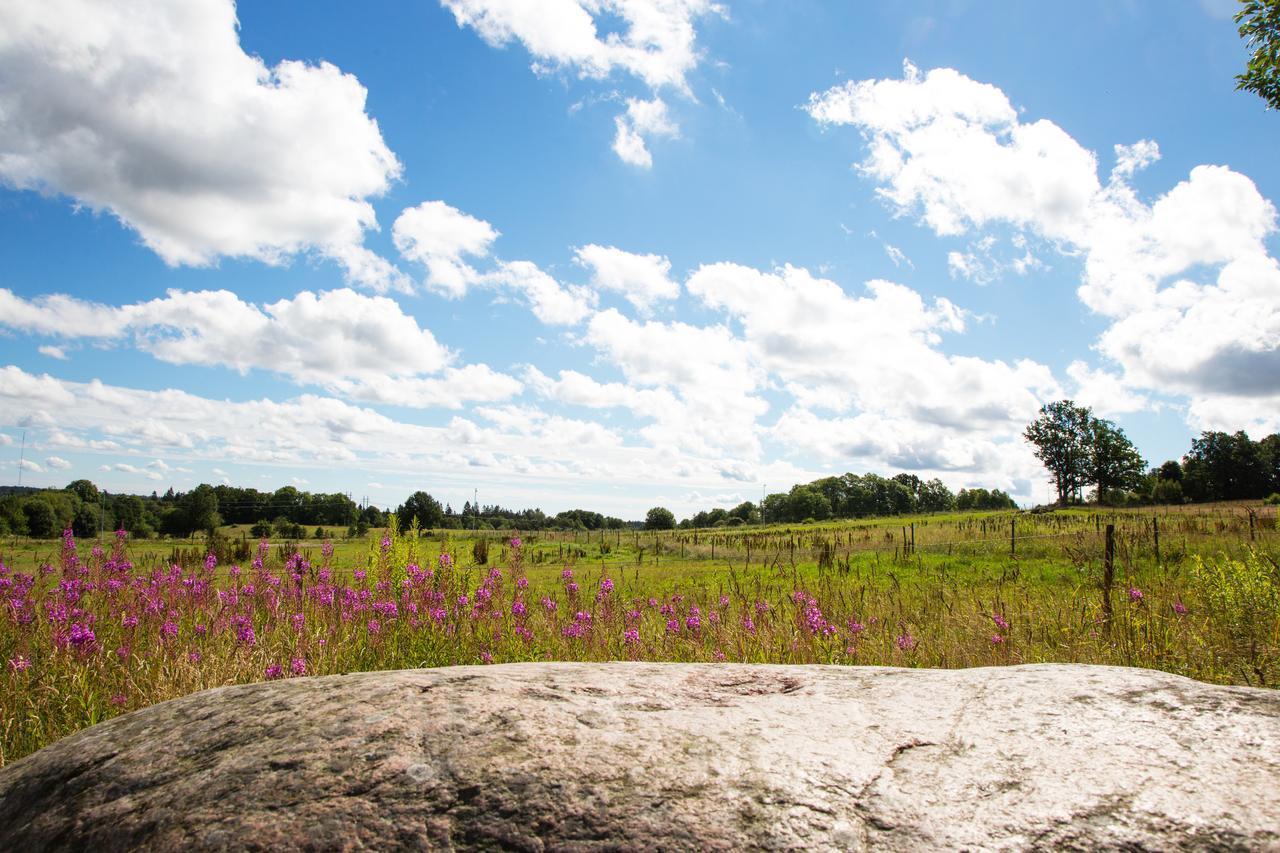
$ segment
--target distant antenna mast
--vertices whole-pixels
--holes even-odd
[[[24,466],[25,440],[25,434],[26,430],[24,429],[21,436],[20,453],[20,459],[18,469],[18,477],[17,484],[20,488],[22,484],[22,478]]]
[[[473,488],[473,503],[472,501],[473,518],[472,525],[473,529],[478,529],[479,514],[478,497],[478,488]]]

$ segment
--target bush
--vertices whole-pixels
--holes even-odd
[[[1247,682],[1262,685],[1270,684],[1269,673],[1280,655],[1275,639],[1280,633],[1280,588],[1274,564],[1256,552],[1250,552],[1243,561],[1222,556],[1207,562],[1198,556],[1193,558],[1192,576],[1198,597],[1212,618],[1211,623],[1220,634],[1224,644],[1239,656],[1241,673]]]
[[[1265,504],[1270,505],[1280,505],[1280,493],[1276,493],[1272,492],[1264,501]]]

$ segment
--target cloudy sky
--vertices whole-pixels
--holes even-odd
[[[0,482],[16,482],[25,430],[24,484],[57,485],[85,476],[114,491],[185,489],[201,482],[345,492],[387,506],[422,487],[458,507],[478,488],[481,501],[558,510],[580,505],[633,519],[658,502],[679,512],[748,500],[827,473],[908,471],[961,486],[1004,487],[1024,502],[1046,498],[1048,483],[1019,434],[1042,402],[1069,396],[1118,421],[1153,463],[1181,455],[1200,429],[1247,429],[1257,437],[1280,427],[1279,115],[1233,85],[1246,57],[1227,2],[839,3],[679,0],[422,0],[412,3],[0,0]]]

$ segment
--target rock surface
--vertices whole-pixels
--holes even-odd
[[[520,849],[851,848],[1280,848],[1280,691],[1212,686],[1154,671],[1050,665],[945,671],[839,667],[608,663],[555,663],[367,673],[227,687],[185,697],[101,723],[0,770],[0,849],[350,849],[499,847]]]

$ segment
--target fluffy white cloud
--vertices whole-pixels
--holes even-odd
[[[1013,364],[942,353],[942,335],[963,332],[966,314],[946,299],[926,300],[909,288],[886,281],[868,282],[865,295],[853,297],[834,283],[788,265],[768,273],[725,262],[699,267],[683,285],[705,307],[723,314],[724,322],[707,326],[631,319],[611,308],[592,315],[580,340],[623,375],[623,381],[602,381],[575,370],[561,370],[555,378],[527,366],[523,379],[542,398],[585,409],[621,409],[641,423],[638,434],[678,466],[680,454],[716,457],[722,478],[752,480],[760,474],[767,439],[789,454],[837,466],[864,465],[877,470],[912,470],[941,475],[959,486],[987,480],[1027,496],[1036,466],[1023,452],[1019,433],[1043,401],[1062,391],[1047,367],[1027,360]],[[791,397],[791,407],[766,424],[771,398],[782,391]]]
[[[657,302],[676,298],[679,294],[679,285],[670,278],[671,264],[666,257],[653,254],[634,254],[617,248],[590,244],[575,250],[575,261],[592,271],[591,283],[597,289],[618,292],[640,311],[649,312]]]
[[[582,340],[621,371],[627,382],[601,382],[576,371],[562,371],[554,381],[534,368],[526,369],[525,380],[536,393],[563,403],[597,409],[623,408],[647,424],[638,431],[651,446],[673,455],[679,452],[709,456],[726,463],[738,460],[756,460],[760,454],[758,418],[768,411],[768,403],[757,394],[766,375],[751,363],[747,347],[724,326],[699,327],[683,323],[637,322],[610,308],[592,316]]]
[[[243,372],[253,369],[274,371],[302,384],[315,385],[359,399],[415,407],[456,406],[469,400],[495,401],[520,392],[520,383],[483,365],[453,366],[456,356],[389,297],[363,295],[348,289],[317,293],[305,292],[261,306],[244,301],[230,291],[170,291],[165,297],[124,306],[109,306],[64,295],[50,295],[28,300],[0,288],[0,327],[67,338],[130,339],[135,346],[168,363],[224,366]]]
[[[59,360],[67,360],[67,356],[64,348],[51,345],[43,345],[38,347],[37,351],[42,355]]]
[[[463,297],[472,285],[515,292],[541,322],[551,325],[574,325],[587,316],[595,302],[595,295],[587,288],[563,285],[531,261],[506,261],[491,254],[491,245],[501,235],[490,224],[439,201],[429,201],[404,211],[393,225],[394,241],[404,258],[423,264],[427,269],[426,286],[452,298]],[[491,261],[487,269],[479,270],[465,258]]]
[[[1141,140],[1133,145],[1117,144],[1113,146],[1116,159],[1116,164],[1113,168],[1111,175],[1112,180],[1126,180],[1137,172],[1158,161],[1161,156],[1158,145],[1154,140]]]
[[[944,298],[927,304],[915,290],[882,279],[866,283],[867,295],[853,298],[832,281],[814,277],[805,270],[787,266],[768,274],[735,264],[720,263],[701,267],[687,280],[686,289],[710,307],[722,309],[742,324],[743,336],[754,361],[779,378],[802,406],[840,412],[854,409],[938,425],[957,430],[1008,430],[1036,412],[1042,398],[1058,389],[1047,367],[1025,360],[1014,364],[943,354],[938,347],[943,333],[964,331],[965,313]]]
[[[1153,405],[1148,397],[1127,386],[1122,377],[1100,369],[1092,368],[1083,361],[1077,359],[1068,366],[1066,373],[1075,385],[1072,397],[1077,403],[1092,408],[1096,414],[1106,417],[1149,409]]]
[[[1280,395],[1243,397],[1228,394],[1194,395],[1188,407],[1187,422],[1196,431],[1219,431],[1232,432],[1243,429],[1255,438],[1280,431]]]
[[[428,201],[403,211],[393,225],[394,244],[403,256],[424,265],[427,271],[426,286],[453,298],[464,296],[470,285],[478,281],[479,273],[463,259],[468,256],[482,258],[488,256],[491,244],[501,235],[489,223],[471,216],[441,201]]]
[[[1277,210],[1247,177],[1222,166],[1202,165],[1153,203],[1144,202],[1126,181],[1137,171],[1160,158],[1159,147],[1150,140],[1115,147],[1116,164],[1106,185],[1099,180],[1097,158],[1049,120],[1024,123],[1001,91],[946,68],[922,75],[908,64],[905,79],[852,82],[812,96],[807,109],[822,125],[849,124],[861,129],[869,149],[860,169],[879,184],[878,192],[902,213],[915,213],[939,235],[960,235],[999,224],[1048,241],[1066,255],[1084,258],[1080,300],[1111,322],[1096,347],[1122,371],[1115,379],[1128,392],[1144,389],[1189,395],[1191,424],[1207,422],[1203,413],[1216,405],[1244,421],[1269,423],[1280,416],[1280,301],[1280,263],[1267,252],[1266,241],[1277,229]],[[954,274],[977,278],[1004,271],[972,253],[953,253],[949,261]],[[1080,374],[1081,388],[1095,387],[1111,374]],[[1142,402],[1141,395],[1117,397],[1123,409]],[[1257,411],[1247,415],[1237,401],[1252,398]],[[1040,263],[1027,251],[1023,265]]]
[[[652,167],[652,156],[645,139],[652,137],[676,138],[679,134],[679,127],[669,118],[667,104],[660,97],[649,100],[628,99],[628,110],[622,115],[615,117],[615,134],[613,149],[620,159],[631,165],[647,169]]]
[[[951,69],[935,69],[922,76],[908,62],[904,79],[850,82],[811,96],[807,110],[822,125],[851,124],[863,129],[870,153],[860,165],[861,171],[881,184],[877,192],[901,212],[920,211],[923,221],[941,235],[955,235],[994,221],[1037,226],[1051,239],[1076,237],[1098,187],[1096,158],[1053,123],[1043,120],[1028,124],[1019,121],[1017,112],[998,87],[978,83]]]
[[[44,469],[39,464],[32,460],[28,459],[22,459],[20,462],[20,469],[30,471],[36,473],[43,473]]]
[[[442,0],[442,5],[453,13],[459,26],[471,26],[490,46],[499,47],[519,40],[534,58],[533,70],[537,73],[568,69],[585,78],[603,79],[616,70],[632,75],[654,89],[668,87],[688,91],[686,76],[701,59],[695,47],[695,19],[711,13],[724,14],[721,7],[706,0],[545,0],[535,4],[512,0]],[[617,32],[601,33],[609,17],[624,24]]]
[[[272,67],[241,49],[233,0],[101,3],[90,0],[3,1],[0,5],[0,167],[0,181],[17,188],[65,194],[90,209],[112,213],[170,265],[209,265],[224,257],[252,258],[276,265],[299,252],[316,251],[341,263],[352,281],[379,289],[406,284],[392,265],[363,247],[364,232],[378,225],[369,199],[385,192],[402,168],[365,109],[366,91],[356,78],[325,62],[313,65],[287,59]]]
[[[55,456],[50,456],[45,459],[45,463],[47,467],[53,470],[64,470],[71,467],[71,463],[67,460],[61,457]]]
[[[441,0],[443,6],[452,12],[459,26],[473,27],[485,41],[496,48],[519,40],[533,57],[535,74],[569,70],[582,78],[602,80],[617,71],[634,77],[655,93],[668,87],[692,99],[687,77],[702,58],[695,46],[697,20],[708,15],[726,15],[725,8],[708,0],[545,0],[536,4],[512,0]],[[653,163],[645,139],[649,137],[678,135],[678,127],[668,116],[666,103],[656,95],[648,100],[629,98],[627,111],[615,118],[614,152],[626,163],[648,169]]]
[[[529,261],[499,262],[496,269],[485,276],[485,283],[509,289],[521,295],[539,321],[551,325],[573,325],[579,323],[589,314],[594,303],[594,294],[586,288],[574,286],[563,286],[551,276]]]

